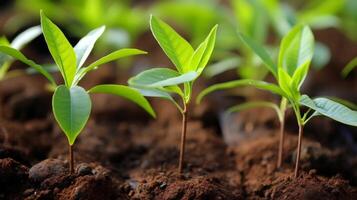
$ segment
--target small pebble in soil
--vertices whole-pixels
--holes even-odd
[[[29,179],[35,182],[41,182],[48,178],[48,177],[53,176],[59,175],[64,173],[67,171],[67,167],[64,161],[56,159],[47,159],[43,161],[39,163],[38,163],[32,167],[31,168],[29,171]]]
[[[129,185],[130,185],[131,189],[135,190],[137,188],[138,184],[138,182],[136,180],[132,180],[132,179],[128,181]]]
[[[77,171],[79,176],[89,175],[93,175],[93,171],[91,167],[84,163],[82,163],[77,166]]]

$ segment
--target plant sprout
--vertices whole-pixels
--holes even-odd
[[[275,77],[277,80],[278,84],[268,83],[263,81],[251,80],[247,79],[228,82],[214,85],[204,90],[199,96],[198,101],[199,101],[207,94],[215,90],[232,88],[233,87],[250,85],[260,89],[266,90],[281,96],[283,100],[285,98],[293,109],[296,117],[299,128],[297,151],[294,175],[295,178],[298,177],[300,162],[301,147],[303,134],[303,128],[308,121],[315,116],[323,115],[342,123],[353,126],[357,126],[357,112],[350,109],[343,105],[329,99],[320,97],[313,100],[306,95],[301,94],[300,89],[307,75],[314,51],[314,38],[309,26],[297,25],[283,38],[280,47],[279,56],[277,65],[273,62],[271,58],[264,48],[260,47],[257,43],[246,38],[245,41],[255,52],[262,60]],[[309,109],[304,113],[301,112],[301,106],[305,106]]]
[[[98,28],[90,32],[78,42],[76,46],[72,47],[60,29],[41,11],[41,25],[43,34],[49,50],[62,76],[64,83],[57,86],[52,76],[39,65],[28,59],[20,52],[13,48],[4,46],[0,46],[0,52],[4,53],[17,59],[34,68],[47,78],[56,88],[52,98],[52,108],[54,116],[60,127],[67,137],[69,145],[69,169],[70,173],[74,173],[73,145],[77,137],[81,132],[89,118],[91,110],[91,100],[88,93],[108,93],[123,97],[136,103],[155,118],[155,113],[146,99],[142,96],[138,90],[122,85],[97,85],[87,91],[78,85],[79,81],[89,72],[108,62],[113,61],[120,58],[134,55],[145,54],[146,52],[135,49],[121,49],[107,55],[92,63],[86,67],[82,67],[90,53],[96,41],[105,30],[104,26]]]
[[[0,45],[3,46],[8,46],[18,50],[22,49],[24,46],[33,40],[41,34],[41,27],[39,26],[35,26],[27,29],[15,37],[11,43],[9,42],[5,36],[1,37],[0,40]],[[13,59],[5,54],[1,53],[0,54],[0,80],[2,80],[6,78],[7,77],[11,77],[11,75],[7,73],[13,61]]]
[[[170,27],[170,26],[161,20],[151,15],[150,22],[150,27],[153,35],[163,50],[175,66],[178,71],[167,68],[153,68],[140,73],[129,80],[129,85],[139,89],[144,96],[165,98],[173,102],[182,115],[182,125],[180,153],[178,172],[181,174],[183,169],[187,122],[188,110],[188,105],[190,102],[192,94],[192,89],[195,79],[199,77],[208,62],[214,48],[217,26],[214,26],[204,41],[203,41],[195,51],[190,44]],[[171,97],[171,94],[175,94],[179,96],[182,102],[181,106],[175,99]]]

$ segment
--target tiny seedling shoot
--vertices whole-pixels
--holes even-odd
[[[52,107],[54,116],[60,127],[67,137],[69,145],[69,169],[70,173],[74,172],[73,146],[77,137],[81,132],[88,120],[91,110],[91,100],[88,93],[105,93],[112,94],[123,97],[132,101],[139,105],[151,115],[155,116],[153,109],[145,98],[141,95],[139,91],[130,87],[122,85],[97,85],[87,91],[78,85],[79,81],[89,72],[97,68],[101,65],[120,58],[135,55],[147,53],[136,49],[121,49],[109,54],[90,64],[86,67],[82,67],[90,53],[95,43],[105,30],[104,26],[98,28],[90,32],[78,42],[73,48],[60,29],[41,11],[41,25],[43,34],[49,50],[62,76],[64,83],[58,86],[51,75],[41,66],[28,59],[19,51],[11,47],[5,46],[0,46],[0,52],[8,55],[19,60],[24,63],[34,68],[47,78],[56,89],[55,90],[52,99]]]
[[[323,115],[342,123],[353,126],[357,126],[357,112],[350,109],[343,105],[329,99],[321,97],[314,99],[312,99],[306,95],[301,94],[300,89],[307,75],[314,51],[314,38],[309,26],[298,25],[293,28],[290,31],[283,39],[280,46],[278,61],[277,66],[272,60],[269,54],[262,48],[248,38],[243,39],[255,52],[262,60],[275,77],[277,80],[278,84],[268,83],[263,81],[249,80],[245,79],[214,85],[201,92],[198,99],[199,102],[206,94],[216,90],[225,89],[240,86],[250,85],[260,89],[266,90],[279,95],[283,98],[287,99],[295,114],[299,128],[298,140],[296,160],[294,174],[294,178],[298,177],[299,172],[301,148],[303,133],[303,128],[308,121],[315,116]],[[309,109],[304,113],[301,112],[301,106],[305,106]]]
[[[229,89],[237,87],[252,86],[258,89],[265,90],[281,96],[280,105],[273,102],[265,101],[249,101],[232,107],[227,110],[227,113],[235,112],[253,108],[264,107],[272,109],[276,112],[279,122],[280,126],[279,135],[279,143],[277,163],[277,168],[281,168],[283,159],[284,151],[285,125],[285,115],[288,105],[288,101],[282,94],[277,86],[273,84],[264,81],[252,79],[242,79],[216,84],[212,85],[204,90],[198,95],[197,102],[198,103],[207,95],[212,92],[219,90]],[[250,37],[242,33],[238,33],[239,39],[262,60],[263,65],[278,81],[278,75],[277,68],[273,61],[265,50],[260,44]]]
[[[217,28],[218,25],[214,26],[204,41],[194,50],[191,45],[172,28],[167,24],[161,20],[151,15],[150,22],[150,27],[153,35],[165,53],[175,66],[177,70],[166,68],[153,68],[140,73],[129,80],[129,85],[140,90],[144,96],[153,97],[160,97],[172,101],[182,115],[182,126],[180,152],[178,172],[181,174],[183,169],[185,150],[186,130],[187,126],[188,106],[191,100],[193,83],[201,74],[208,62],[214,48]],[[179,96],[180,101],[178,103],[170,94],[175,94]]]

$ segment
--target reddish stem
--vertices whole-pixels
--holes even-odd
[[[179,162],[178,173],[181,174],[182,174],[184,162],[185,146],[186,137],[187,123],[187,108],[186,110],[187,105],[185,103],[184,105],[184,109],[182,113],[182,127],[181,138],[180,153]]]
[[[285,136],[284,130],[285,124],[285,120],[283,119],[280,123],[280,131],[279,136],[280,134],[279,143],[279,148],[277,164],[277,168],[281,168],[282,164],[283,156],[284,140],[284,134]]]
[[[303,135],[303,125],[299,125],[299,131],[298,142],[297,151],[296,162],[294,176],[296,178],[298,177],[299,173],[300,162],[301,152],[302,139]]]
[[[71,145],[69,145],[69,170],[70,174],[73,174],[74,172],[74,165],[73,150],[73,146]]]

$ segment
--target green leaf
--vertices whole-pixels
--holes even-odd
[[[192,71],[181,75],[181,74],[176,71],[173,70],[168,68],[154,68],[150,69],[140,73],[134,77],[130,79],[129,79],[128,83],[133,86],[150,87],[152,88],[159,87],[171,86],[176,85],[194,80],[198,75],[196,72]]]
[[[42,33],[41,28],[40,26],[35,26],[27,29],[23,32],[16,36],[12,42],[11,43],[11,47],[16,48],[14,49],[20,50],[24,46],[33,40],[37,37]]]
[[[296,70],[292,78],[292,88],[293,86],[295,90],[299,91],[299,90],[303,83],[307,75],[309,68],[309,62],[308,62],[304,64]]]
[[[287,94],[287,98],[290,100],[298,101],[299,100],[294,98],[296,92],[294,91],[295,87],[293,87],[293,81],[292,79],[286,71],[281,68],[278,68],[278,82],[281,89]]]
[[[164,89],[152,88],[138,87],[134,87],[134,88],[139,90],[142,95],[148,97],[156,97],[165,99],[170,101],[178,108],[181,113],[183,112],[183,110],[180,106],[169,93],[170,92],[165,91]]]
[[[111,85],[107,84],[109,85],[98,85],[94,87],[89,90],[90,93],[102,93],[111,94],[126,98],[127,99],[135,103],[141,107],[146,111],[153,117],[156,117],[155,113],[150,104],[138,90],[127,86],[121,85]]]
[[[342,72],[343,77],[347,77],[347,76],[357,65],[357,57],[356,57],[350,61],[344,68]]]
[[[237,80],[213,85],[203,90],[198,96],[196,102],[199,103],[202,99],[204,97],[208,94],[215,91],[220,90],[229,89],[237,87],[248,86],[252,86],[258,89],[269,91],[275,94],[277,94],[284,97],[288,97],[287,96],[284,91],[274,84],[262,81],[255,80],[251,79],[244,79],[240,80]]]
[[[139,50],[140,49],[124,48],[126,49],[121,49],[113,52],[103,57],[92,63],[88,66],[84,68],[81,69],[77,74],[75,80],[76,80],[75,83],[76,85],[85,75],[87,73],[90,71],[97,69],[99,66],[118,59],[130,56],[143,54],[147,54],[147,52]]]
[[[76,64],[77,68],[77,71],[83,65],[85,61],[88,57],[93,48],[95,43],[97,40],[103,33],[105,29],[105,26],[102,26],[98,28],[91,31],[85,36],[75,45],[74,49],[76,56],[77,60]]]
[[[336,97],[331,96],[327,96],[329,97],[325,97],[327,98],[343,105],[353,110],[357,110],[357,104],[354,103],[350,101]]]
[[[133,87],[134,88],[140,91],[140,92],[143,96],[150,97],[157,97],[165,99],[172,101],[174,101],[174,100],[170,94],[166,91],[159,89],[155,88]]]
[[[179,94],[177,95],[182,96],[184,95],[181,88],[179,86],[175,85],[170,85],[172,86],[167,86],[163,88],[162,89],[162,90],[172,93]]]
[[[297,69],[306,63],[310,63],[312,59],[314,50],[314,38],[312,32],[308,26],[297,25],[284,37],[281,43],[280,48],[278,63],[278,67],[284,69],[292,77],[296,69]]]
[[[10,60],[12,59],[7,55],[3,53],[0,53],[0,73],[4,73],[6,73],[4,72],[8,70],[4,68],[8,68],[10,66],[5,66],[5,63]],[[0,37],[0,46],[5,46],[9,47],[10,45],[10,44],[6,37]],[[8,65],[7,63],[6,65]],[[1,77],[1,74],[0,75]]]
[[[255,52],[255,54],[259,56],[259,57],[263,62],[269,71],[276,77],[277,77],[277,68],[273,61],[271,57],[264,48],[249,37],[241,33],[238,33],[238,34],[240,38],[249,48]]]
[[[185,103],[189,103],[190,99],[191,99],[192,93],[193,82],[187,82],[185,83],[184,84],[184,97]]]
[[[180,73],[184,72],[185,66],[189,64],[192,55],[194,51],[191,45],[183,38],[173,29],[167,24],[161,20],[151,15],[150,22],[150,27],[153,35],[165,53],[173,63],[177,69]]]
[[[215,25],[212,29],[209,34],[204,41],[199,46],[195,51],[193,54],[189,65],[185,66],[184,71],[184,72],[193,71],[197,71],[200,75],[206,66],[210,58],[213,51],[215,45],[216,35],[218,25]]]
[[[28,65],[36,70],[48,79],[52,85],[56,85],[56,84],[52,76],[41,66],[37,64],[31,60],[27,59],[21,52],[13,48],[5,46],[0,46],[0,52],[1,52],[10,56]]]
[[[53,95],[52,102],[52,106],[54,115],[56,120],[63,131],[66,135],[68,139],[70,145],[73,145],[77,137],[85,126],[90,114],[91,110],[91,101],[89,96],[85,90],[79,86],[75,86],[68,88],[63,85],[59,85],[56,89]]]
[[[88,67],[84,68],[84,72],[86,73],[92,70],[97,69],[98,66],[111,62],[118,59],[130,56],[136,55],[147,54],[147,52],[138,49],[128,48],[124,48],[126,49],[121,49],[113,52],[105,56],[90,64]]]
[[[76,70],[76,56],[72,46],[68,41],[65,36],[59,28],[45,16],[45,15],[41,10],[41,24],[43,33],[49,50],[52,56],[60,70],[67,87],[71,87],[75,76]]]
[[[10,46],[10,42],[8,40],[5,36],[1,37],[0,38],[0,46]]]
[[[313,99],[313,100],[306,95],[303,95],[300,100],[301,104],[310,108],[318,112],[319,115],[323,115],[328,117],[336,121],[349,125],[353,126],[357,126],[357,111],[354,111],[343,105],[326,98],[319,98]]]

